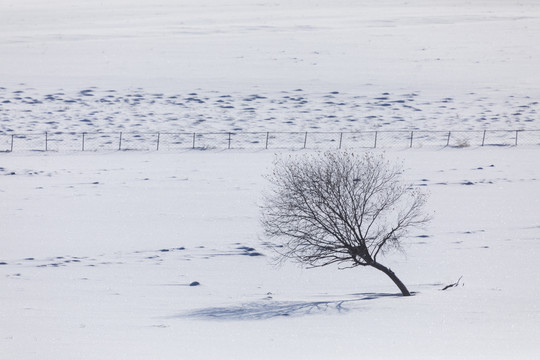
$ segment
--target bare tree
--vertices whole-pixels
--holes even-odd
[[[278,241],[277,251],[284,258],[292,258],[311,267],[318,267],[336,263],[347,263],[347,267],[370,266],[387,274],[399,288],[404,297],[411,294],[391,269],[379,263],[379,257],[389,251],[401,248],[402,240],[410,228],[422,225],[430,220],[423,210],[427,196],[418,189],[402,182],[402,168],[389,163],[384,157],[367,153],[363,155],[341,152],[327,152],[308,155],[299,155],[276,159],[273,173],[267,176],[272,186],[265,195],[262,210],[262,222],[266,235]]]

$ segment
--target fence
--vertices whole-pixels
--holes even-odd
[[[168,132],[146,133],[122,132],[115,133],[95,132],[66,132],[19,134],[0,134],[0,151],[6,152],[21,151],[92,151],[135,150],[154,151],[165,150],[210,149],[328,149],[396,147],[408,148],[428,146],[451,147],[484,146],[499,146],[540,145],[540,130],[481,130],[479,131],[374,131],[352,132],[233,132],[199,133],[172,133]]]

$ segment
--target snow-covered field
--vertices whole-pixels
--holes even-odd
[[[383,274],[367,269],[303,269],[294,263],[276,265],[261,233],[258,204],[275,155],[271,150],[150,152],[20,152],[0,153],[0,359],[353,359],[364,357],[379,359],[536,359],[540,353],[540,264],[540,146],[460,148],[386,149],[386,157],[403,163],[408,181],[429,191],[433,222],[406,238],[405,252],[388,256],[385,261],[416,295],[405,299]],[[112,131],[308,131],[538,129],[540,4],[534,1],[358,1],[184,1],[114,0],[106,2],[55,0],[3,0],[0,5],[0,133]],[[459,286],[444,291],[440,289],[460,279]]]
[[[104,155],[5,155],[2,159],[0,194],[2,198],[1,319],[2,358],[84,359],[185,358],[356,358],[360,352],[380,359],[404,355],[411,359],[454,358],[535,358],[538,353],[540,288],[538,282],[540,172],[538,148],[464,149],[393,151],[386,155],[404,161],[408,180],[429,190],[434,220],[430,226],[407,239],[406,252],[385,260],[417,295],[408,299],[397,296],[398,290],[385,275],[368,269],[340,270],[333,268],[305,270],[292,263],[276,267],[260,233],[257,204],[264,182],[260,175],[271,170],[272,152],[111,153]],[[444,291],[440,289],[463,276],[459,287]],[[187,286],[196,280],[201,286]]]
[[[534,0],[516,1],[503,0],[475,1],[445,0],[436,2],[424,0],[405,2],[390,0],[373,2],[344,0],[322,1],[185,0],[181,1],[117,0],[107,2],[56,0],[3,0],[0,13],[0,132],[82,131],[339,131],[415,129],[426,130],[509,129],[537,128],[540,74],[538,70],[540,21],[540,4]]]

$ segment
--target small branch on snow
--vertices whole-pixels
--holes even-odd
[[[453,287],[455,287],[459,285],[459,283],[463,276],[461,276],[457,281],[457,282],[450,284],[441,289],[442,291],[443,289],[443,291]]]

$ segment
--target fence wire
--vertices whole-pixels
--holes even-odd
[[[482,130],[478,131],[373,131],[351,132],[226,132],[204,133],[178,133],[160,132],[152,133],[120,132],[116,133],[104,132],[81,133],[67,132],[17,134],[0,134],[0,152],[24,151],[105,151],[124,150],[153,151],[169,151],[195,149],[214,149],[218,150],[231,149],[323,149],[372,148],[416,148],[429,146],[442,147],[499,146],[540,145],[540,130]]]

